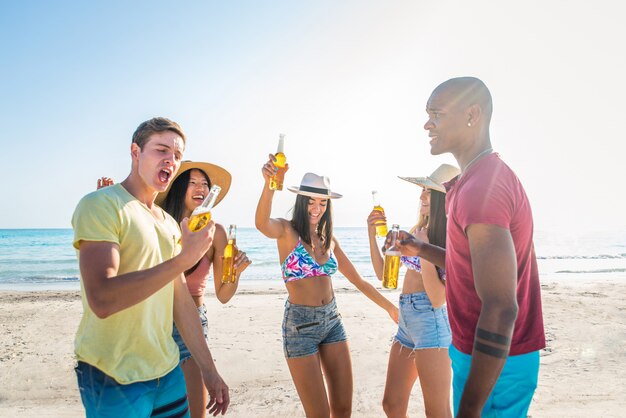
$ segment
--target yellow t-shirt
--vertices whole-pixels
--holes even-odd
[[[75,340],[75,351],[77,359],[96,367],[122,384],[152,380],[165,375],[175,368],[179,360],[178,348],[172,337],[173,311],[173,281],[142,302],[102,319],[98,318],[89,307],[81,278],[81,294],[84,311]],[[180,229],[174,219],[164,212],[166,221],[157,220],[148,207],[136,199],[120,183],[91,193],[82,198],[73,214],[74,246],[79,254],[81,241],[105,241],[119,245],[120,259],[118,275],[148,269],[172,258],[179,250]]]

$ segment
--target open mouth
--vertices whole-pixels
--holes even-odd
[[[168,183],[172,175],[171,171],[167,169],[161,169],[158,175],[160,181],[165,184]]]
[[[205,196],[202,194],[196,194],[198,195],[193,195],[192,198],[195,201],[201,203],[204,201]]]

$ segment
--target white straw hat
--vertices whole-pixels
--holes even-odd
[[[448,164],[441,164],[430,176],[424,177],[403,177],[397,176],[401,179],[420,186],[442,192],[443,193],[447,193],[442,183],[448,182],[460,174],[460,169]]]
[[[299,187],[293,186],[287,189],[293,192],[302,195],[319,198],[341,198],[343,195],[330,191],[330,181],[328,177],[324,176],[320,176],[313,173],[306,173],[303,177]]]

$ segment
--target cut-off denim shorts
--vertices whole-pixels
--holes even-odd
[[[448,348],[451,343],[451,331],[448,318],[446,306],[434,309],[425,291],[409,294],[401,294],[399,300],[400,307],[399,312],[398,330],[394,340],[398,342],[403,346],[412,350],[436,348]]]
[[[286,300],[282,329],[284,354],[286,358],[293,358],[309,356],[318,353],[320,345],[342,342],[347,340],[340,313],[338,311],[334,297],[328,304],[320,306],[309,306],[293,304]]]
[[[191,354],[188,348],[185,344],[175,324],[174,323],[172,336],[174,340],[177,344],[179,348],[180,356],[180,363],[182,363],[188,359],[191,358]],[[204,304],[197,308],[201,322],[203,332],[205,340],[208,340],[208,327],[207,310]]]

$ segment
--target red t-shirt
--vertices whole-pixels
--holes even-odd
[[[493,153],[480,159],[459,178],[454,179],[447,184],[446,211],[448,216],[447,231],[446,270],[447,279],[446,290],[449,317],[452,333],[452,343],[460,352],[472,354],[476,328],[482,305],[474,287],[474,280],[468,240],[465,231],[471,224],[485,224],[496,225],[510,231],[516,251],[518,279],[517,292],[518,312],[509,355],[523,354],[545,348],[545,341],[538,271],[533,242],[533,219],[528,199],[518,178],[497,154]]]

